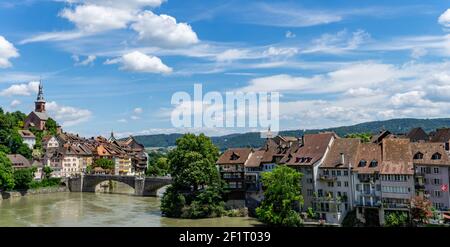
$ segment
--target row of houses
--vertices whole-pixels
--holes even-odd
[[[347,213],[354,208],[360,221],[364,222],[368,211],[376,212],[381,225],[385,214],[394,211],[402,211],[409,212],[412,199],[416,196],[424,197],[431,201],[434,208],[443,212],[450,208],[449,181],[450,129],[439,129],[431,135],[426,134],[421,128],[415,128],[405,135],[394,135],[386,130],[375,136],[368,142],[363,142],[357,138],[341,138],[334,133],[305,134],[302,138],[279,136],[267,139],[263,147],[258,149],[246,148],[234,148],[226,150],[217,161],[222,177],[228,184],[230,191],[227,202],[230,206],[239,207],[243,206],[254,207],[263,199],[263,190],[261,182],[261,173],[272,170],[276,165],[285,165],[295,169],[303,174],[301,185],[304,202],[301,211],[311,207],[325,220],[330,223],[341,223]]]
[[[51,167],[53,171],[52,177],[67,177],[80,175],[86,172],[87,167],[91,166],[96,159],[105,158],[113,161],[115,166],[113,170],[105,170],[99,167],[93,169],[93,173],[124,175],[139,175],[145,173],[148,157],[146,152],[144,146],[140,144],[131,136],[123,140],[117,140],[112,133],[109,139],[100,136],[87,139],[73,134],[61,132],[54,136],[45,136],[42,140],[44,152],[43,156],[39,159],[34,159],[33,161],[29,161],[21,155],[18,154],[8,155],[15,169],[25,168],[35,166],[38,170],[35,174],[37,179],[42,178],[42,167],[47,166]],[[25,138],[23,142],[28,142]],[[19,131],[22,133],[27,131]]]

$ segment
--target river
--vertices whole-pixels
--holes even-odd
[[[0,202],[0,226],[56,226],[66,227],[73,226],[77,227],[92,226],[120,226],[157,227],[161,226],[176,227],[199,227],[204,226],[208,227],[215,226],[253,226],[259,224],[255,219],[246,217],[228,217],[205,219],[174,219],[161,216],[160,205],[160,199],[156,197],[140,197],[123,194],[85,193],[62,192],[48,194],[32,195],[4,200]]]

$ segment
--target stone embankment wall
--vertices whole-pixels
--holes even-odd
[[[62,187],[46,187],[42,188],[32,189],[21,191],[8,191],[0,192],[0,200],[3,200],[16,197],[20,197],[30,195],[44,194],[62,192],[69,192],[69,190],[66,186]]]

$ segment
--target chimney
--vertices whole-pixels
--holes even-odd
[[[345,164],[344,161],[345,163],[344,153],[340,153],[340,162],[343,166]]]

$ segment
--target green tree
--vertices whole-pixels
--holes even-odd
[[[372,134],[370,133],[351,133],[353,134],[348,134],[344,137],[349,138],[360,138],[362,142],[370,142],[372,137]]]
[[[112,160],[104,158],[100,158],[100,159],[95,160],[93,164],[93,167],[100,167],[104,169],[114,170],[115,166],[114,162]]]
[[[390,227],[397,227],[406,226],[408,223],[408,217],[407,213],[403,212],[398,212],[395,211],[391,212],[387,212],[385,216],[385,226]]]
[[[13,168],[11,162],[7,156],[2,152],[0,152],[0,190],[8,190],[13,188],[14,186],[14,181]]]
[[[51,118],[47,118],[49,119],[46,122],[45,127],[48,133],[52,135],[56,135],[57,133],[57,127],[58,125],[56,121]]]
[[[34,174],[36,170],[37,169],[33,167],[31,168],[26,168],[14,170],[14,178],[15,184],[14,189],[26,189],[30,188],[30,186],[34,178]]]
[[[42,172],[43,170],[44,175],[44,179],[49,179],[51,177],[53,170],[50,166],[44,166]]]
[[[203,134],[197,136],[193,134],[187,134],[176,141],[177,147],[168,153],[168,160],[170,167],[169,171],[172,176],[173,182],[164,195],[162,199],[161,210],[164,215],[170,217],[198,218],[219,216],[224,212],[222,194],[223,196],[223,184],[215,164],[219,154],[217,147],[212,143],[210,139]]]
[[[150,176],[164,176],[168,174],[169,172],[170,167],[168,161],[169,160],[165,157],[159,157],[154,164],[148,166],[146,174]]]
[[[300,183],[302,174],[293,169],[286,166],[277,166],[272,172],[266,172],[262,174],[262,183],[265,188],[264,193],[264,198],[260,205],[256,210],[256,214],[259,220],[269,225],[278,226],[299,226],[303,223],[297,210],[302,203],[303,205],[303,198],[301,194],[301,185]]]

